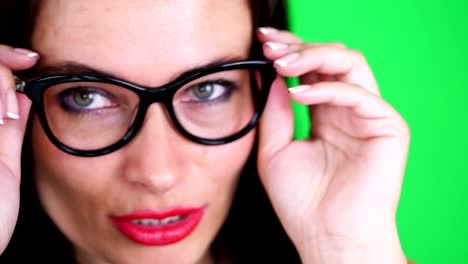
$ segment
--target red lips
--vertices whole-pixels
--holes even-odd
[[[133,241],[143,245],[154,246],[160,246],[175,243],[185,238],[192,233],[199,223],[205,211],[205,207],[198,208],[179,208],[163,212],[149,211],[143,211],[137,212],[127,215],[111,217],[112,221],[120,232]]]

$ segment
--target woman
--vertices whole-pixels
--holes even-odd
[[[395,215],[404,171],[409,138],[407,125],[398,113],[381,98],[374,78],[362,55],[339,44],[305,43],[291,33],[266,26],[267,3],[262,1],[132,1],[51,0],[37,2],[33,10],[30,51],[1,45],[0,53],[1,95],[0,164],[1,222],[6,223],[0,234],[3,261],[17,262],[30,251],[38,260],[65,263],[196,263],[280,261],[291,263],[405,263],[395,224]],[[310,106],[313,124],[311,141],[293,141],[290,99]],[[287,90],[282,77],[300,76],[302,85]],[[20,174],[24,198],[17,224]],[[25,149],[21,149],[26,126]],[[265,191],[255,188],[260,181]],[[35,104],[28,119],[32,99]],[[23,152],[23,171],[19,167]],[[15,81],[13,72],[21,78]]]

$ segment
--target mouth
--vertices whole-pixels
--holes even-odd
[[[162,219],[148,218],[131,220],[131,223],[137,225],[144,227],[162,227],[179,224],[180,222],[188,218],[191,215],[177,215],[175,216],[167,217]]]
[[[138,212],[122,216],[111,217],[112,222],[116,227],[118,231],[131,240],[142,245],[153,246],[162,246],[175,243],[189,236],[196,228],[204,215],[205,207],[201,207],[199,208],[194,208],[176,209],[164,212],[147,211],[143,212]]]

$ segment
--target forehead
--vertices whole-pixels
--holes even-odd
[[[41,3],[32,40],[34,49],[41,54],[41,65],[48,66],[65,62],[75,62],[106,71],[126,79],[155,84],[167,81],[164,76],[174,75],[179,71],[205,64],[223,57],[247,57],[251,43],[252,29],[251,17],[248,1],[243,0],[220,1],[216,0],[112,0],[48,0]]]

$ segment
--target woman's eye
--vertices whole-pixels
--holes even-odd
[[[189,97],[183,101],[196,102],[209,102],[226,99],[230,96],[233,91],[235,86],[233,83],[226,81],[217,81],[215,82],[207,82],[190,87],[186,92],[189,93],[185,96]]]
[[[211,84],[206,84],[208,85],[203,85],[197,86],[192,89],[192,92],[195,98],[199,100],[209,100],[213,95],[216,89],[215,85]]]
[[[114,107],[117,105],[116,103],[107,92],[95,89],[85,88],[73,88],[62,92],[59,96],[62,106],[66,109],[72,111],[80,112],[85,111],[89,111],[107,108]]]

